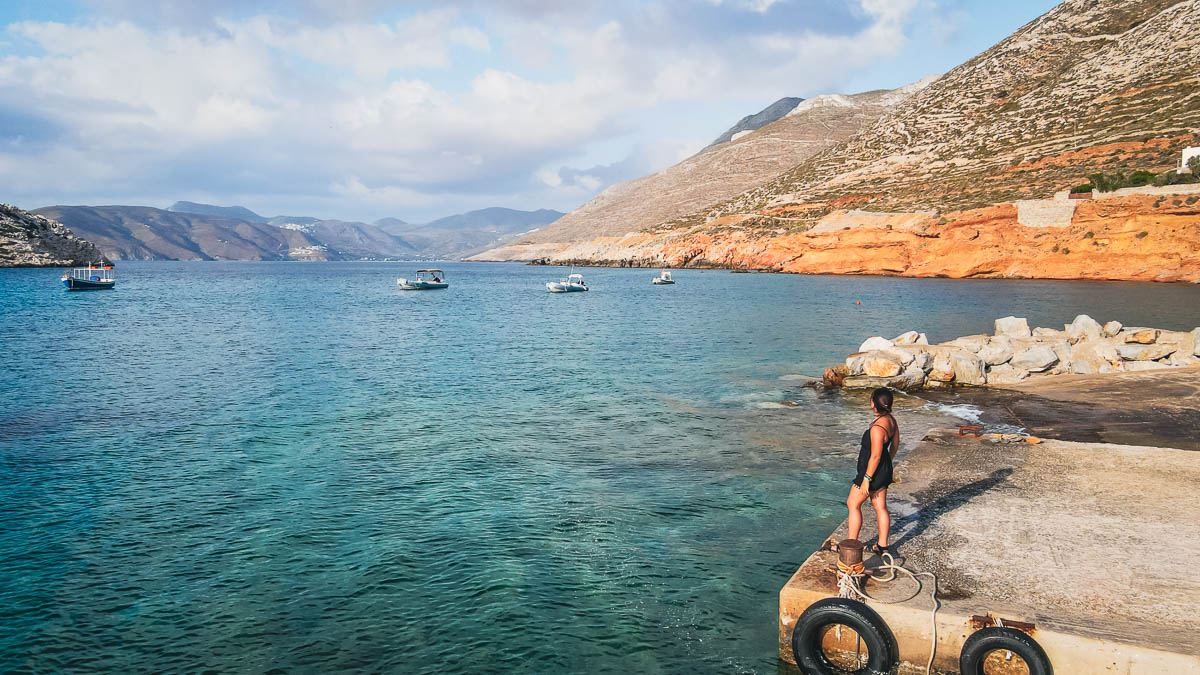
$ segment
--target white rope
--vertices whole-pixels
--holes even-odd
[[[865,603],[869,600],[886,604],[893,604],[905,602],[914,598],[921,592],[923,585],[918,577],[929,576],[933,581],[931,596],[933,607],[931,613],[932,645],[926,668],[926,675],[930,674],[936,650],[937,636],[936,613],[940,605],[936,597],[937,589],[937,575],[931,572],[914,572],[901,565],[895,563],[895,558],[889,553],[885,552],[880,556],[884,563],[874,570],[887,570],[887,575],[883,576],[841,569],[837,570],[839,597],[854,599],[859,599]],[[897,572],[904,572],[917,583],[917,589],[910,595],[902,599],[894,600],[886,600],[869,596],[861,586],[860,579],[866,578],[883,583],[890,583],[896,579]]]

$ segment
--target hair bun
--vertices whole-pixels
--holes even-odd
[[[882,387],[872,391],[871,399],[876,411],[883,413],[891,413],[891,411],[894,399],[892,391],[888,388]]]

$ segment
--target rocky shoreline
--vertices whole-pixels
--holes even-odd
[[[76,236],[60,222],[27,212],[12,205],[0,204],[0,267],[74,267],[102,262],[106,264],[112,264],[93,243]]]
[[[1200,328],[1185,332],[1143,327],[1126,327],[1116,320],[1102,324],[1087,315],[1079,315],[1061,330],[1041,327],[1030,328],[1026,319],[1010,316],[995,320],[993,335],[970,335],[931,345],[924,333],[910,331],[890,340],[877,336],[869,338],[843,364],[826,370],[822,381],[829,387],[871,388],[884,386],[907,391],[959,385],[986,386],[1005,386],[1032,379],[1068,374],[1101,374],[1200,366]]]
[[[576,258],[564,259],[542,257],[527,261],[526,266],[582,267],[605,268],[686,269],[725,270],[744,272],[775,273],[783,272],[779,267],[770,268],[748,267],[702,259],[690,259],[674,264],[666,264],[665,260],[640,258],[604,259]]]
[[[1066,192],[1052,199],[1022,200],[964,211],[883,213],[842,208],[826,213],[829,204],[772,208],[759,213],[725,216],[695,226],[664,228],[555,244],[509,244],[472,257],[475,261],[517,261],[543,265],[741,269],[816,275],[873,275],[924,278],[1075,279],[1200,283],[1200,251],[1195,244],[1200,234],[1200,184],[1176,186],[1131,188],[1088,200],[1070,200]]]

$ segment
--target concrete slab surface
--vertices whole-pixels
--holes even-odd
[[[1035,636],[1050,655],[1057,672],[1200,672],[1200,577],[1195,564],[1200,557],[1200,461],[1197,453],[1178,449],[1050,440],[1040,444],[998,444],[942,431],[932,433],[897,464],[898,483],[888,492],[893,520],[892,545],[906,567],[939,575],[939,668],[953,673],[962,642],[970,632],[968,617],[988,613],[1036,624]],[[802,609],[820,597],[837,594],[828,568],[837,559],[834,553],[816,552],[781,590],[780,654],[790,661],[790,629]],[[895,630],[907,667],[924,666],[930,644],[928,592],[899,605],[872,604]],[[868,581],[868,593],[907,595],[915,587],[898,581],[890,591]],[[868,505],[861,540],[875,541],[875,521]],[[835,540],[846,536],[844,523],[834,535]]]

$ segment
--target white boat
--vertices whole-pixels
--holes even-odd
[[[404,278],[398,278],[397,284],[401,290],[418,290],[443,289],[448,287],[448,282],[445,281],[445,275],[443,271],[439,269],[422,269],[416,271],[414,278],[410,279]]]
[[[583,275],[576,273],[571,273],[568,277],[555,282],[548,282],[546,285],[548,290],[553,293],[578,292],[589,290],[583,279]]]
[[[70,291],[96,290],[115,289],[115,277],[112,264],[102,262],[85,267],[75,268],[65,273],[61,280],[65,288]]]
[[[672,277],[672,273],[667,270],[662,270],[659,276],[653,279],[653,284],[658,285],[669,285],[676,284]]]

